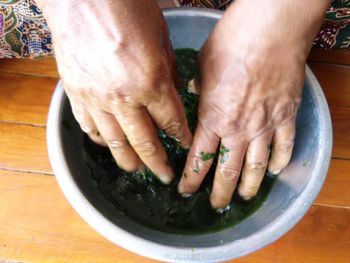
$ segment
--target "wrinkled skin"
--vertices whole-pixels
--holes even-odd
[[[220,154],[216,170],[211,197],[212,208],[224,209],[230,202],[240,175],[241,179],[238,191],[243,198],[248,200],[256,195],[266,170],[274,174],[279,174],[287,165],[290,160],[294,143],[296,114],[300,101],[305,69],[305,61],[315,35],[320,25],[323,13],[327,5],[318,1],[310,1],[318,4],[317,10],[311,10],[312,4],[308,5],[299,1],[253,1],[237,0],[230,7],[216,26],[200,52],[199,64],[200,72],[196,80],[196,89],[200,94],[199,121],[184,172],[183,176],[179,184],[179,192],[185,196],[198,190],[214,159],[202,160],[201,153],[215,153],[220,146]],[[273,148],[270,154],[270,144]]]
[[[211,197],[211,207],[221,209],[229,204],[238,179],[241,174],[241,182],[238,188],[239,194],[246,199],[253,197],[258,190],[266,169],[277,174],[287,165],[291,157],[295,134],[295,119],[300,100],[305,68],[305,61],[329,1],[273,0],[236,0],[225,13],[214,29],[200,52],[199,71],[196,81],[196,88],[200,93],[199,123],[193,141],[175,85],[174,59],[164,19],[154,0],[77,1],[71,0],[37,0],[47,20],[53,36],[55,53],[61,78],[72,105],[73,112],[81,127],[95,142],[108,145],[119,166],[128,171],[143,169],[145,164],[165,183],[169,183],[173,177],[171,168],[167,164],[166,154],[157,137],[156,128],[164,129],[168,135],[179,139],[182,146],[188,148],[192,145],[184,172],[179,185],[179,192],[185,196],[198,190],[213,160],[201,160],[201,153],[215,153],[220,145],[221,153],[216,172]]]
[[[189,148],[192,141],[192,136],[187,123],[182,105],[174,83],[175,71],[174,56],[169,40],[167,28],[164,19],[156,2],[152,0],[124,1],[90,1],[80,2],[74,7],[74,1],[64,0],[58,3],[44,2],[42,7],[53,35],[55,53],[59,71],[66,92],[70,100],[73,112],[82,129],[96,142],[109,147],[119,166],[128,171],[134,171],[148,166],[159,178],[163,183],[169,183],[173,177],[172,169],[168,165],[166,153],[161,144],[156,131],[156,127],[165,130],[167,134],[180,140],[182,146]],[[58,9],[69,15],[51,15]]]

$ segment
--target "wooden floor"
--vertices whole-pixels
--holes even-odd
[[[147,262],[155,262],[125,250],[109,242],[89,227],[73,210],[59,189],[52,172],[48,159],[45,140],[46,118],[51,95],[57,82],[58,77],[53,58],[39,60],[0,60],[0,262]],[[314,50],[309,57],[309,63],[323,87],[331,110],[334,133],[334,146],[331,164],[327,180],[319,196],[303,219],[281,239],[261,250],[234,262],[350,262],[350,51],[336,51],[328,52]]]

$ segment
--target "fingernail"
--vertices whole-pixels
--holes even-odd
[[[192,145],[188,145],[181,147],[186,150],[189,150],[191,146]]]
[[[171,183],[173,179],[173,177],[171,176],[159,176],[160,181],[164,184],[167,185]]]
[[[242,199],[246,201],[248,201],[252,199],[252,196],[241,196]]]
[[[188,198],[192,196],[192,194],[188,193],[183,193],[180,195],[184,198]]]
[[[224,208],[217,208],[215,211],[217,212],[215,213],[222,214],[230,210],[230,205],[229,205]]]
[[[272,174],[277,175],[281,173],[281,169],[278,169],[271,171]]]

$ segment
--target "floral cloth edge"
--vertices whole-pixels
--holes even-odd
[[[52,54],[52,48],[51,35],[44,18],[41,12],[33,0],[0,0],[0,58],[36,57],[41,56],[46,56]]]
[[[53,51],[50,31],[41,12],[33,0],[0,0],[0,58],[6,58],[33,57],[52,55]],[[350,0],[333,0],[331,5],[327,12],[323,23],[321,29],[314,42],[314,46],[319,48],[328,49],[343,48],[350,49]],[[194,6],[225,10],[233,0],[179,0],[180,6]]]
[[[325,15],[325,19],[319,32],[317,36],[314,41],[314,47],[325,49],[334,49],[341,48],[350,49],[350,0],[333,0],[330,6]],[[186,6],[203,7],[217,9],[221,10],[225,10],[233,0],[180,0],[181,6]]]

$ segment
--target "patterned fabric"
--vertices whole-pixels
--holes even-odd
[[[0,58],[31,57],[43,56],[52,54],[52,50],[51,35],[41,12],[35,4],[33,0],[0,0]]]
[[[0,58],[33,57],[51,55],[53,52],[52,48],[51,35],[41,12],[35,4],[33,0],[0,0]],[[333,0],[330,8],[328,9],[325,20],[318,35],[315,39],[314,46],[325,49],[342,48],[350,49],[350,0]],[[181,6],[194,6],[225,10],[233,0],[179,0]]]
[[[320,31],[314,41],[314,46],[319,48],[328,49],[343,48],[350,49],[350,0],[333,0],[330,7],[327,11],[325,19],[323,23]],[[233,0],[180,0],[181,6],[188,6],[201,7],[212,8],[216,9],[225,10]]]
[[[325,49],[340,48],[350,49],[350,0],[334,0],[331,6],[326,13],[326,17],[324,21],[320,31],[318,35],[314,41],[314,46]]]

